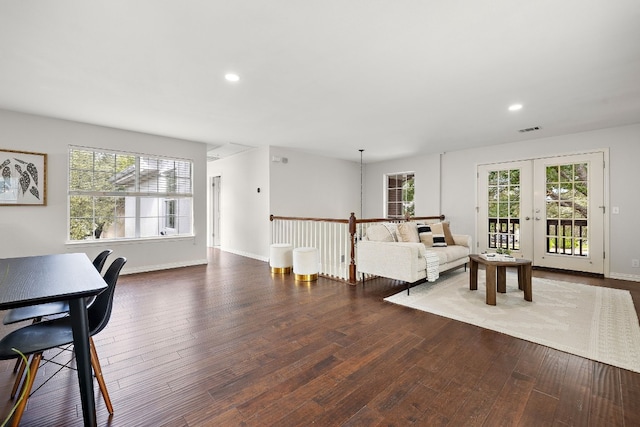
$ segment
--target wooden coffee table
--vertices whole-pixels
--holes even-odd
[[[481,264],[485,266],[486,278],[486,304],[491,305],[496,305],[496,290],[502,293],[506,293],[506,267],[516,267],[518,270],[518,286],[520,290],[524,290],[524,299],[532,302],[531,272],[531,260],[519,259],[512,261],[498,261],[488,260],[478,255],[473,254],[469,255],[470,261],[470,283],[469,281],[470,290],[477,290],[477,279],[478,265]]]

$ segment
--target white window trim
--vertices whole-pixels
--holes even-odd
[[[98,148],[85,146],[69,145],[67,153],[67,235],[66,244],[72,246],[87,245],[91,246],[106,243],[114,244],[115,243],[130,244],[138,241],[142,242],[174,240],[195,240],[194,223],[194,205],[193,201],[194,171],[194,161],[190,159],[180,158]],[[190,165],[189,187],[191,191],[187,193],[135,191],[128,192],[118,191],[92,191],[70,190],[71,182],[71,150],[78,150],[118,155],[135,156],[136,171],[135,176],[135,188],[139,189],[139,167],[141,158],[185,162]],[[75,195],[94,197],[137,197],[135,218],[136,224],[136,236],[128,237],[106,238],[79,240],[71,240],[71,207],[70,198]],[[139,199],[149,197],[173,199],[191,199],[191,209],[189,221],[191,228],[190,233],[157,235],[140,237],[140,206]]]

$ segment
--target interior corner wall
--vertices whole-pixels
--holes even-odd
[[[351,212],[357,213],[360,209],[360,167],[359,163],[309,154],[305,152],[279,147],[271,146],[270,151],[270,214],[279,216],[348,219]]]
[[[278,216],[339,218],[348,219],[350,212],[354,212],[359,204],[359,164],[343,160],[327,158],[281,147],[260,147],[208,163],[208,178],[220,176],[221,195],[220,208],[220,246],[222,250],[257,259],[268,261],[271,238],[271,223],[268,217],[272,214]],[[210,200],[208,206],[208,215],[212,216]]]
[[[365,182],[365,195],[364,218],[383,218],[385,214],[385,201],[384,194],[386,186],[386,175],[394,173],[409,172],[415,172],[415,190],[414,199],[416,216],[429,216],[443,213],[449,217],[449,212],[441,212],[440,201],[440,154],[434,154],[365,164],[364,168]]]
[[[206,144],[194,142],[32,115],[0,110],[0,149],[47,153],[47,206],[0,206],[0,234],[1,238],[0,257],[28,256],[72,252],[84,252],[92,258],[107,247],[115,250],[112,256],[124,256],[129,260],[122,273],[128,273],[206,263],[206,200],[204,196],[206,189]],[[67,239],[68,209],[67,196],[68,174],[68,145],[73,145],[186,159],[194,162],[194,227],[195,237],[174,239],[152,239],[148,240],[76,243],[68,244]]]
[[[604,171],[609,178],[609,186],[604,190],[609,192],[609,207],[618,207],[620,214],[609,214],[609,248],[607,255],[609,259],[610,277],[640,281],[640,269],[631,267],[631,259],[640,259],[640,232],[637,226],[637,215],[640,210],[640,200],[636,186],[640,181],[640,169],[637,164],[640,157],[640,124],[574,134],[450,152],[443,155],[442,170],[442,210],[452,222],[455,231],[475,236],[476,224],[476,181],[477,165],[547,157],[607,149],[609,149],[609,163]]]
[[[269,204],[270,194],[269,171],[269,147],[259,147],[208,163],[208,181],[211,177],[220,176],[220,248],[225,251],[265,261],[268,257],[270,238]],[[211,217],[211,192],[209,188],[207,199],[209,199],[207,212]]]

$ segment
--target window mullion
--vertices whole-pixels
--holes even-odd
[[[141,232],[141,217],[140,219],[141,211],[141,198],[142,197],[138,196],[134,199],[136,200],[135,207],[135,237],[139,239]],[[140,192],[140,157],[136,156],[135,175],[135,182],[134,187],[136,192]]]

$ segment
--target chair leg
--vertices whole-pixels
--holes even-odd
[[[15,373],[21,368],[23,363],[23,359],[22,358],[18,358],[14,366],[13,372]]]
[[[16,361],[13,371],[15,373],[19,371],[20,369],[20,373],[18,377],[20,378],[22,373],[24,373],[25,368],[23,359],[20,356]],[[42,321],[42,316],[38,316],[40,317],[37,317],[32,320],[32,324],[38,323]],[[13,394],[10,396],[13,398],[15,394],[17,386],[14,386]]]
[[[21,383],[23,378],[26,366],[25,361],[21,358],[19,358],[19,367],[17,371],[17,374],[10,396],[12,399],[15,398],[16,394]]]
[[[17,405],[11,421],[11,426],[16,427],[19,425],[27,403],[39,366],[40,362],[42,358],[42,353],[37,353],[33,355],[29,368],[30,370],[30,375],[28,380],[23,385],[21,393],[22,400]]]
[[[109,413],[113,415],[114,411],[107,388],[103,377],[102,372],[97,353],[92,337],[90,337],[90,345],[91,361],[94,372],[99,385],[100,390]]]

